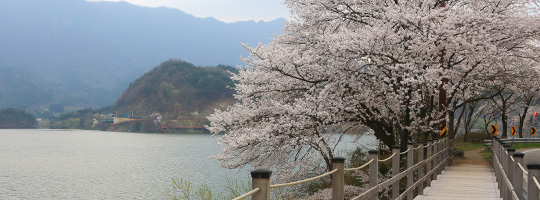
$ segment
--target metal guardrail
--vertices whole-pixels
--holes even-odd
[[[540,143],[540,138],[507,138],[505,139],[501,139],[501,141],[505,142],[522,143]],[[484,145],[487,146],[491,146],[492,142],[492,140],[484,140]]]
[[[527,164],[527,169],[524,169],[523,162],[524,153],[515,153],[515,149],[510,148],[508,139],[504,140],[494,137],[491,142],[492,146],[490,149],[492,150],[493,165],[498,184],[500,191],[500,196],[505,200],[520,200],[527,199],[531,200],[540,198],[540,185],[537,180],[540,176],[540,164],[531,163]]]
[[[239,200],[251,196],[253,200],[267,200],[270,196],[270,189],[289,186],[304,183],[322,178],[332,174],[331,178],[332,186],[332,199],[344,199],[344,171],[350,171],[359,170],[369,166],[369,187],[367,191],[352,199],[357,200],[366,199],[377,200],[379,192],[392,185],[392,199],[408,199],[412,200],[415,188],[419,195],[423,194],[424,184],[429,187],[432,180],[436,180],[439,173],[440,175],[444,168],[452,163],[453,155],[451,151],[449,141],[446,139],[434,142],[429,140],[427,145],[422,144],[415,148],[413,143],[409,143],[406,151],[400,153],[399,146],[392,147],[392,155],[385,159],[378,160],[378,151],[374,150],[368,152],[370,159],[367,163],[359,167],[344,169],[345,158],[332,158],[332,170],[324,174],[314,177],[289,183],[270,185],[271,170],[256,170],[251,172],[252,178],[252,191],[236,198],[233,200]],[[388,161],[392,159],[392,178],[379,183],[378,176],[378,163]],[[400,155],[406,153],[407,167],[404,171],[400,172]],[[400,195],[399,180],[407,176],[407,185],[405,191]],[[414,163],[414,151],[417,150],[417,164]],[[416,171],[417,181],[413,183],[414,177]],[[424,176],[424,168],[427,172]]]

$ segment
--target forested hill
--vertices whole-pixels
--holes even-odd
[[[283,19],[267,22],[250,21],[231,23],[225,23],[212,18],[198,18],[176,9],[168,8],[152,8],[133,5],[125,2],[111,2],[107,1],[93,2],[82,0],[0,0],[0,79],[0,100],[0,109],[12,107],[30,110],[46,110],[71,111],[82,108],[99,107],[113,104],[128,86],[129,82],[141,76],[162,61],[173,58],[179,58],[198,65],[207,66],[215,66],[221,64],[235,66],[242,63],[240,56],[249,54],[239,43],[243,42],[255,47],[259,42],[266,43],[283,28]]]
[[[22,110],[18,110],[10,108],[6,109],[0,110],[0,129],[19,129],[36,128],[38,123],[34,115],[33,115]]]
[[[198,125],[202,125],[207,121],[205,117],[212,113],[214,109],[222,105],[230,104],[234,102],[233,95],[233,90],[227,87],[233,85],[229,72],[235,73],[237,69],[229,66],[205,67],[198,67],[188,62],[176,60],[170,60],[163,63],[132,83],[129,87],[118,100],[112,109],[121,115],[133,112],[133,115],[145,118],[153,113],[159,113],[165,122],[178,121],[172,123],[180,123],[187,120],[198,121]]]

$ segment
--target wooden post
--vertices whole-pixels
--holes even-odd
[[[408,142],[407,147],[408,147],[407,158],[407,169],[411,168],[413,166],[414,160],[413,156],[414,152],[414,143],[410,142]],[[413,178],[414,171],[411,171],[411,172],[407,174],[407,189],[411,188],[412,187],[414,183]],[[407,194],[407,198],[408,200],[412,200],[413,198],[414,188],[412,188]]]
[[[433,159],[433,167],[434,171],[432,175],[432,180],[437,180],[438,171],[436,167],[437,167],[438,163],[438,156],[435,156]],[[434,139],[433,142],[433,153],[434,155],[438,153],[438,142],[437,144],[438,140],[436,139]]]
[[[444,137],[441,141],[441,150],[442,152],[441,161],[443,164],[440,171],[442,174],[442,169],[443,171],[446,167],[448,161],[447,156],[448,158],[448,151],[447,147],[448,141],[447,137]]]
[[[495,138],[495,142],[493,148],[493,167],[495,170],[495,179],[497,182],[497,187],[500,191],[501,189],[501,183],[500,172],[501,170],[497,167],[497,160],[500,160],[500,152],[502,147],[501,146],[501,141],[499,138]],[[495,160],[495,155],[498,158],[496,159]]]
[[[501,163],[503,167],[505,174],[508,174],[508,162],[509,158],[508,154],[508,150],[510,147],[511,146],[506,144],[502,147],[504,147],[504,151],[502,152],[502,156],[500,157],[501,161]]]
[[[448,161],[447,166],[450,166],[454,164],[454,150],[453,139],[448,139],[451,137],[448,137],[447,146],[449,147],[448,149],[449,155],[448,153],[449,158]]]
[[[508,160],[507,165],[508,171],[507,175],[511,183],[513,183],[514,172],[514,166],[515,164],[513,160],[513,154],[515,153],[516,149],[510,148],[508,150],[507,148],[508,155],[507,162]],[[513,185],[515,184],[511,184]]]
[[[439,142],[438,140],[437,152],[439,152],[443,151],[443,142],[444,142],[443,138],[440,138]],[[441,164],[443,161],[443,156],[444,152],[443,152],[438,155],[440,156],[437,156],[438,160],[438,164]],[[442,170],[444,166],[445,165],[440,165],[437,169],[437,173],[438,175],[442,174]]]
[[[378,150],[370,150],[369,152],[368,150],[369,156],[372,160],[373,159],[369,166],[369,188],[373,188],[373,187],[377,186],[378,182]],[[377,193],[370,197],[369,200],[378,200],[378,191]]]
[[[493,136],[492,143],[492,164],[495,176],[495,178],[497,183],[499,182],[498,177],[498,169],[496,164],[495,155],[498,155],[498,141],[496,136]]]
[[[523,192],[523,171],[518,165],[518,163],[522,165],[523,167],[523,161],[524,153],[518,152],[519,153],[515,153],[512,155],[515,161],[514,172],[514,178],[513,183],[514,189],[516,193],[520,200],[522,200],[524,199]]]
[[[252,195],[252,200],[269,200],[270,198],[270,177],[272,173],[273,172],[269,170],[259,169],[251,172],[252,180],[252,189],[260,188],[260,191]]]
[[[433,140],[429,139],[428,141],[427,139],[428,144],[427,149],[427,153],[426,157],[429,158],[432,156],[433,142]],[[426,163],[426,171],[428,174],[431,170],[432,164],[431,164],[433,160],[430,160],[430,161]],[[426,180],[426,186],[431,186],[431,181],[432,177],[427,177]]]
[[[331,159],[332,163],[332,170],[337,169],[338,169],[338,171],[331,175],[332,191],[332,200],[343,200],[345,191],[344,190],[344,166],[345,158],[339,157],[335,157]]]
[[[396,145],[392,147],[392,153],[395,154],[393,158],[392,156],[392,177],[393,177],[397,176],[400,172],[399,165],[400,167],[400,146],[398,145]],[[399,196],[399,181],[396,181],[396,182],[392,184],[392,199],[397,199]]]
[[[527,198],[528,200],[539,199],[539,190],[536,185],[534,181],[533,182],[533,177],[534,177],[539,181],[538,179],[540,179],[540,164],[527,164],[528,172],[528,184],[527,189],[528,187],[527,194]]]
[[[509,148],[509,144],[508,146],[505,142],[501,141],[500,146],[501,147],[500,150],[498,158],[499,156],[499,160],[504,167],[503,160],[504,162],[504,156],[506,152],[506,149]]]
[[[503,168],[499,173],[499,179],[498,179],[500,183],[499,182],[500,186],[499,188],[500,190],[500,196],[504,198],[508,193],[509,191],[507,187],[506,186],[505,180],[504,180],[502,175],[503,173],[507,174],[507,160],[506,151],[509,147],[509,145],[504,144],[500,154],[499,161],[503,167]]]
[[[499,138],[495,137],[495,142],[493,148],[494,148],[493,151],[494,151],[493,154],[494,155],[492,161],[493,159],[493,164],[495,171],[495,175],[497,183],[498,189],[500,189],[500,169],[499,170],[496,163],[498,159],[499,161],[500,151],[501,145],[500,144],[501,140]],[[497,156],[497,159],[495,159],[495,156]]]
[[[441,162],[446,162],[446,158],[447,158],[448,151],[446,147],[447,145],[447,141],[448,141],[446,137],[444,137],[443,139],[442,137],[441,144],[442,145],[441,150],[443,151],[441,159]],[[443,163],[441,173],[445,168],[446,164],[444,164]]]
[[[513,187],[515,184],[513,183],[514,177],[514,167],[515,165],[513,159],[512,161],[512,156],[515,152],[515,149],[510,148],[506,150],[508,154],[507,158],[507,162],[506,166],[507,168],[507,172],[506,174],[509,180]],[[512,191],[508,190],[505,199],[512,199]]]
[[[418,148],[418,163],[423,163],[424,159],[424,144],[422,143],[423,144],[419,144],[420,148]],[[423,178],[424,174],[424,166],[425,165],[421,164],[418,169],[417,177],[418,179],[416,180],[420,180]],[[424,186],[424,182],[422,181],[420,181],[418,185],[418,195],[423,195]]]

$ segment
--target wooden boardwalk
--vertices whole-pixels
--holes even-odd
[[[484,165],[458,165],[449,167],[438,176],[438,180],[434,180],[431,187],[426,187],[424,191],[424,195],[419,195],[413,199],[417,200],[448,200],[452,199],[467,200],[491,200],[495,199],[497,200],[502,199],[499,195],[499,191],[492,168]]]

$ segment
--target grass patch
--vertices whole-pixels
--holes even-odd
[[[491,164],[490,165],[492,164],[492,152],[490,151],[482,151],[480,152],[483,158],[486,159],[487,162]]]
[[[540,148],[540,143],[513,143],[515,144],[511,147],[516,149],[533,148]]]
[[[455,148],[462,151],[466,151],[473,150],[477,149],[484,148],[484,144],[483,143],[479,143],[463,142],[459,142],[457,141],[453,143]]]

